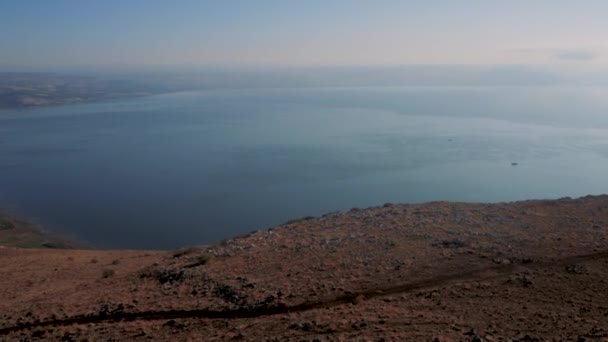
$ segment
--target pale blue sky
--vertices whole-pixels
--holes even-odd
[[[608,66],[608,1],[522,0],[499,1],[477,0],[466,1],[316,0],[297,1],[283,0],[175,0],[1,0],[0,5],[0,67],[27,66],[42,68],[53,66],[157,66],[296,66],[458,64],[524,64],[595,68]]]

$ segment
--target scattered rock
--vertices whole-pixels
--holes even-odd
[[[456,239],[452,240],[444,240],[439,242],[435,242],[431,245],[434,247],[443,248],[456,249],[461,248],[467,246],[467,243],[463,241]]]
[[[76,341],[76,335],[72,333],[67,332],[63,334],[61,338],[61,341],[66,342],[72,342]]]
[[[169,327],[179,329],[184,328],[184,324],[180,323],[173,319],[168,321],[163,324],[164,327]]]
[[[513,339],[513,342],[538,342],[542,341],[542,339],[526,334],[526,335],[518,339]]]
[[[246,296],[238,293],[234,288],[229,285],[222,284],[218,284],[218,285],[215,289],[214,294],[218,297],[222,299],[227,302],[240,305],[244,303]]]
[[[515,274],[510,277],[510,281],[515,282],[520,284],[524,287],[531,287],[533,284],[531,277],[527,275],[523,274]]]
[[[287,328],[294,330],[299,330],[307,332],[310,332],[316,329],[317,325],[315,322],[304,322],[302,323],[296,323],[292,324]]]
[[[511,260],[510,260],[506,258],[494,258],[492,261],[497,264],[508,265],[512,263]]]
[[[469,336],[475,336],[476,334],[476,330],[473,328],[471,328],[471,329],[464,333],[464,335]]]
[[[106,269],[102,271],[102,278],[104,279],[109,278],[115,275],[115,271],[111,269]]]
[[[98,312],[100,316],[109,316],[115,314],[119,314],[124,313],[125,309],[124,305],[122,304],[115,305],[110,303],[104,303],[106,304],[102,304]]]
[[[583,274],[587,273],[587,270],[585,266],[583,265],[577,264],[573,264],[571,265],[567,265],[566,268],[567,273],[574,274]]]
[[[145,270],[140,272],[139,276],[141,279],[150,278],[157,280],[161,284],[172,283],[179,282],[183,280],[185,274],[183,270],[165,269],[155,269],[151,270]]]
[[[32,333],[32,337],[36,338],[40,338],[44,336],[46,332],[43,330],[37,330]]]

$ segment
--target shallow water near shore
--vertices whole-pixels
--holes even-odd
[[[439,200],[489,202],[608,193],[608,88],[567,87],[372,87],[368,88],[320,88],[193,91],[101,103],[0,112],[0,205],[40,222],[51,231],[76,236],[101,248],[174,248],[178,246],[209,243],[257,229],[268,228],[294,218],[391,202],[419,202]]]

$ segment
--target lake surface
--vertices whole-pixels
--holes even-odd
[[[268,228],[294,218],[393,202],[420,202],[436,200],[473,201],[505,201],[608,193],[608,89],[587,87],[401,87],[371,88],[320,88],[224,90],[187,92],[101,103],[0,112],[0,205],[32,218],[50,230],[80,238],[100,248],[174,248],[179,246],[209,243],[257,229]]]

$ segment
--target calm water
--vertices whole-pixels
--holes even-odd
[[[608,88],[514,87],[482,88],[426,88],[343,88],[236,90],[189,92],[126,100],[117,102],[0,112],[0,205],[35,219],[53,231],[74,235],[102,248],[166,248],[211,242],[256,229],[267,228],[293,218],[391,202],[418,202],[434,200],[498,201],[608,193]]]

